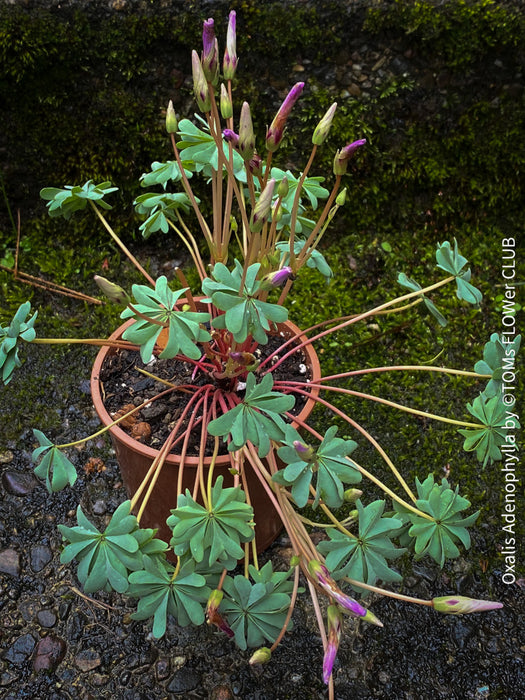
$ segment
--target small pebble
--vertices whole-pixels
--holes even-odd
[[[14,577],[18,577],[20,574],[20,558],[18,552],[13,549],[8,549],[0,551],[0,572],[7,574]]]
[[[64,658],[66,653],[67,646],[64,640],[58,637],[52,636],[48,636],[41,639],[38,643],[33,661],[33,669],[36,671],[54,671]]]

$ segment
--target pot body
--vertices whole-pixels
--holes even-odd
[[[154,488],[141,518],[141,526],[158,529],[158,536],[169,544],[172,534],[170,529],[166,524],[166,520],[176,506],[177,498],[177,482],[180,465],[180,456],[170,453],[166,459]],[[136,492],[157,454],[158,450],[135,440],[117,425],[109,429],[125,488],[130,498]],[[277,537],[282,528],[282,523],[264,487],[250,465],[246,463],[245,472],[254,514],[257,549],[261,551],[265,550]],[[103,391],[99,377],[104,361],[109,354],[115,351],[105,345],[99,352],[94,363],[91,376],[91,390],[94,407],[102,423],[107,426],[113,420],[105,408],[102,397]],[[217,456],[214,469],[215,478],[222,474],[225,486],[233,486],[234,478],[230,471],[231,465],[230,456],[226,454]],[[199,457],[186,455],[182,483],[183,493],[187,488],[192,490]],[[320,378],[320,367],[316,352],[311,345],[307,345],[303,350],[314,382]],[[299,334],[301,329],[288,321],[277,326],[287,336]],[[301,421],[306,421],[316,402],[309,398],[298,416]],[[132,318],[116,330],[108,339],[113,340],[120,339],[125,329],[134,322]],[[210,460],[205,457],[205,469]],[[312,395],[316,395],[319,391],[314,389]],[[301,340],[307,339],[303,335]]]

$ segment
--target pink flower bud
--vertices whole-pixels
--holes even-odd
[[[366,143],[366,139],[361,139],[349,144],[348,144],[343,148],[337,151],[334,159],[333,170],[335,175],[341,175],[345,174],[347,170],[348,162],[358,148],[362,146]]]
[[[227,33],[226,46],[223,58],[223,75],[226,80],[232,80],[235,74],[238,62],[236,51],[236,15],[235,11],[231,11],[229,15],[229,20]]]
[[[337,103],[333,103],[329,109],[325,114],[318,124],[315,130],[312,137],[312,143],[316,145],[321,145],[326,139],[330,130],[332,123],[333,117],[335,113],[337,107]]]
[[[267,131],[266,140],[266,144],[268,151],[273,152],[277,149],[282,139],[286,122],[291,111],[294,105],[302,91],[304,86],[304,82],[299,82],[294,85],[283,102]]]
[[[233,637],[234,633],[222,617],[218,611],[218,609],[223,597],[223,592],[215,588],[210,595],[207,603],[206,614],[207,623],[215,625],[229,637]]]
[[[207,80],[213,83],[215,82],[218,76],[218,47],[214,29],[214,20],[210,18],[203,23],[203,42],[202,65],[204,74]]]
[[[323,663],[323,681],[328,684],[332,672],[333,666],[338,650],[342,628],[342,618],[337,605],[329,605],[327,609],[327,618],[328,626],[327,645],[325,651]]]
[[[462,596],[443,596],[434,598],[432,602],[434,609],[440,612],[450,614],[463,614],[475,612],[480,612],[502,608],[503,604],[498,602],[473,599]]]
[[[293,444],[295,450],[300,459],[307,462],[315,461],[316,455],[314,448],[305,444],[300,441],[294,441]]]
[[[231,143],[234,148],[237,148],[238,146],[239,141],[239,137],[233,130],[229,129],[224,129],[223,132],[223,136],[224,140],[228,143]]]

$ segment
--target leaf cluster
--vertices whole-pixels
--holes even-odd
[[[31,302],[27,301],[20,305],[9,325],[4,326],[0,323],[0,368],[2,371],[2,381],[7,385],[11,379],[14,369],[21,366],[21,361],[19,357],[17,345],[19,338],[27,342],[32,342],[36,336],[36,332],[34,326],[38,312],[35,312],[31,318],[28,318],[31,308]]]

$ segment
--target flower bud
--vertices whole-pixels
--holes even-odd
[[[239,151],[244,160],[248,161],[253,157],[255,149],[255,139],[252,122],[250,108],[248,103],[244,102],[241,109],[239,129]]]
[[[234,351],[229,353],[230,358],[238,364],[242,366],[247,366],[252,365],[258,360],[252,353],[246,352]]]
[[[236,51],[236,12],[232,10],[229,14],[229,19],[226,42],[226,47],[223,58],[223,75],[226,80],[232,80],[235,74],[238,62]]]
[[[172,100],[170,100],[167,108],[166,115],[166,129],[167,133],[176,133],[178,127],[178,123],[173,104]]]
[[[248,167],[252,175],[257,177],[262,176],[262,159],[256,152],[248,162]]]
[[[269,662],[271,658],[271,650],[267,647],[262,647],[257,649],[251,657],[249,661],[249,665],[261,665],[265,664]]]
[[[259,196],[252,213],[250,223],[250,230],[255,233],[261,230],[268,218],[270,213],[275,183],[275,179],[271,178],[267,183],[265,188]]]
[[[216,589],[211,592],[207,603],[206,614],[207,623],[215,625],[229,637],[233,637],[234,633],[222,617],[218,611],[218,609],[223,597],[223,592],[217,589]]]
[[[129,301],[129,296],[123,288],[101,276],[95,275],[94,280],[99,288],[110,301],[120,304],[127,304]]]
[[[339,192],[336,198],[336,203],[338,206],[342,206],[345,204],[346,200],[347,193],[347,189],[346,187],[340,192]]]
[[[283,136],[285,125],[292,108],[297,100],[302,91],[304,86],[304,82],[299,82],[294,85],[283,102],[267,131],[266,140],[266,144],[268,151],[273,152],[278,148]]]
[[[195,97],[200,110],[205,113],[211,111],[211,101],[209,93],[208,85],[202,66],[201,62],[195,49],[192,53],[192,67],[194,91]]]
[[[224,129],[223,132],[223,136],[224,140],[228,143],[231,143],[234,148],[237,148],[238,146],[239,141],[239,137],[233,130],[229,129]]]
[[[443,596],[434,598],[432,602],[434,609],[440,612],[450,614],[462,614],[474,612],[480,612],[502,608],[503,604],[498,602],[473,599],[462,596]]]
[[[316,145],[322,145],[326,139],[330,130],[332,123],[333,117],[335,113],[337,107],[337,103],[333,103],[329,109],[325,114],[318,124],[314,131],[312,138],[312,143]]]
[[[314,448],[305,444],[297,440],[293,442],[293,446],[298,456],[302,461],[307,462],[311,462],[315,461],[316,457],[316,452]]]
[[[361,139],[352,143],[337,151],[334,158],[333,171],[335,175],[341,175],[345,174],[347,170],[348,162],[358,148],[366,143],[366,139]]]
[[[203,71],[206,78],[210,83],[215,83],[218,77],[218,47],[217,40],[215,36],[214,25],[214,20],[210,18],[203,23],[203,42],[202,65]]]
[[[283,199],[288,195],[289,189],[289,185],[287,177],[285,176],[280,182],[277,189],[277,193],[280,198]]]
[[[334,662],[336,657],[341,635],[342,627],[342,618],[338,606],[334,605],[329,605],[327,609],[327,616],[328,628],[327,641],[323,663],[323,680],[328,685],[332,671]]]
[[[363,491],[359,489],[354,488],[350,488],[345,490],[343,496],[345,502],[354,502],[362,496]]]
[[[260,289],[268,291],[275,288],[282,286],[290,279],[293,279],[293,272],[290,266],[284,266],[284,267],[274,272],[267,274],[261,281]]]
[[[229,95],[224,83],[221,83],[220,94],[220,106],[221,116],[225,119],[230,119],[233,115],[233,109],[232,102]]]

